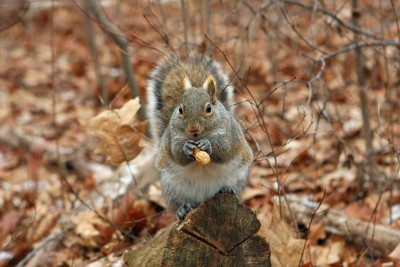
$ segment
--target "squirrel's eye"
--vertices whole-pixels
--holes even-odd
[[[179,114],[183,114],[183,110],[181,106],[180,106],[178,110],[179,112]]]
[[[206,112],[209,113],[211,113],[212,109],[211,105],[209,104],[207,104],[206,108]]]

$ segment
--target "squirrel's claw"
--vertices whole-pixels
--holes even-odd
[[[197,147],[201,150],[207,152],[209,155],[212,154],[212,149],[210,141],[207,139],[200,139],[200,140],[196,142]]]
[[[179,207],[176,213],[176,215],[180,221],[184,220],[184,219],[189,211],[193,209],[194,207],[195,209],[195,206],[188,203],[186,204],[184,204]]]
[[[187,157],[192,158],[190,159],[195,159],[193,152],[193,150],[196,146],[196,143],[194,141],[190,140],[186,142],[183,147],[183,151]]]

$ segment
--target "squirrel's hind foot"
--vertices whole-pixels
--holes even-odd
[[[223,193],[228,193],[236,195],[237,193],[235,189],[231,187],[225,186],[223,187],[219,190],[218,194]]]
[[[176,215],[177,217],[180,221],[183,221],[190,210],[194,209],[196,206],[189,203],[187,203],[182,205],[177,209]]]

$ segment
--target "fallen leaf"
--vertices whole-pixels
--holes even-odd
[[[149,201],[145,199],[135,199],[132,193],[127,193],[121,200],[117,207],[111,210],[111,221],[116,225],[120,227],[125,229],[129,229],[130,232],[135,234],[139,233],[146,228],[147,231],[151,230],[152,226],[148,219],[156,213],[155,206]]]
[[[138,98],[128,101],[121,109],[109,110],[103,112],[84,123],[90,135],[94,137],[97,141],[95,153],[106,155],[106,162],[112,166],[116,166],[126,161],[129,161],[137,156],[142,151],[143,147],[140,143],[143,137],[147,126],[147,122],[140,122],[136,115],[140,107]]]
[[[311,246],[310,250],[311,256],[312,259],[316,259],[315,266],[338,266],[334,264],[340,264],[344,254],[344,241],[338,241],[331,244],[329,244],[325,246]]]
[[[94,212],[88,211],[84,211],[72,219],[72,221],[75,225],[75,232],[78,237],[78,243],[79,243],[87,247],[95,248],[98,247],[98,239],[101,235],[100,231],[95,227],[98,225],[105,225],[105,222],[100,219]]]
[[[360,219],[361,220],[368,221],[373,211],[371,208],[364,204],[361,204],[357,202],[353,202],[346,206],[343,211],[348,216],[352,218]]]
[[[32,240],[36,241],[39,240],[49,234],[49,233],[53,228],[56,223],[57,223],[60,216],[60,212],[56,210],[56,212],[47,213],[40,221],[35,227],[34,232],[32,236]]]
[[[326,229],[325,224],[322,220],[322,222],[316,223],[311,226],[309,230],[309,233],[307,238],[310,242],[310,245],[317,245],[318,241],[326,238]]]
[[[269,227],[261,227],[259,234],[265,238],[270,245],[271,253],[271,262],[272,266],[276,267],[280,266],[284,267],[291,266],[298,266],[300,262],[302,251],[305,244],[305,240],[297,239],[293,238],[288,227],[284,221],[280,217],[279,207],[274,204],[273,210],[273,214],[271,224]]]
[[[167,205],[163,196],[162,191],[160,187],[153,184],[152,183],[149,187],[148,194],[148,199],[153,202],[160,206],[160,207],[167,208]]]
[[[389,257],[394,260],[400,260],[400,243],[399,244],[398,243],[396,247],[389,255]]]
[[[267,195],[268,193],[267,189],[266,188],[262,188],[246,187],[242,193],[241,195],[241,199],[244,201],[248,201],[249,200],[257,197],[261,197]]]
[[[22,210],[11,210],[2,215],[0,222],[0,236],[1,240],[5,240],[5,237],[13,232],[18,225],[19,220],[20,220],[23,215],[24,214]],[[2,243],[0,242],[3,245]]]
[[[27,86],[37,86],[43,84],[45,84],[49,82],[49,74],[40,69],[28,68],[23,79],[24,84]]]

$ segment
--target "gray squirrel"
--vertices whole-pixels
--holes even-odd
[[[253,158],[253,153],[245,138],[240,125],[233,113],[233,88],[229,83],[227,76],[222,70],[220,64],[205,55],[197,54],[182,56],[170,55],[165,61],[161,61],[151,72],[147,84],[147,112],[151,132],[158,150],[154,165],[160,174],[162,190],[167,203],[178,210],[176,214],[179,220],[183,220],[188,212],[199,204],[219,193],[227,192],[239,195],[246,185],[249,171]],[[193,152],[196,147],[208,153],[212,162],[206,166],[201,166],[196,163]]]

